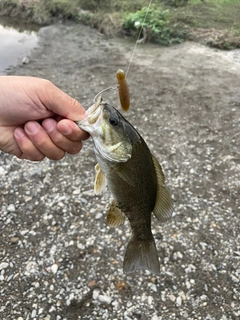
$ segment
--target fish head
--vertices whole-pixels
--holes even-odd
[[[87,131],[91,136],[93,140],[95,148],[95,152],[104,159],[113,162],[126,162],[132,157],[132,152],[133,144],[140,142],[140,136],[137,132],[127,120],[113,107],[106,102],[102,101],[100,96],[97,101],[87,110],[87,117],[77,123],[78,126],[83,130]]]

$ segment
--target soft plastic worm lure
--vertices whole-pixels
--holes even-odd
[[[116,72],[116,76],[118,81],[118,87],[119,97],[122,109],[127,112],[130,107],[130,100],[129,89],[125,74],[126,73],[122,70],[120,69]]]

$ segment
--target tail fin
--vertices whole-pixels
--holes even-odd
[[[160,267],[156,248],[155,243],[153,238],[151,241],[141,241],[133,236],[129,243],[127,247],[124,259],[123,268],[124,273],[129,273],[133,272],[137,270],[148,270],[156,274],[160,274]]]

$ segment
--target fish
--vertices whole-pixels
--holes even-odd
[[[155,274],[160,274],[160,266],[155,242],[151,229],[151,225],[152,213],[160,222],[164,222],[171,218],[173,209],[172,200],[170,194],[165,187],[165,178],[161,167],[158,161],[152,154],[143,138],[138,132],[123,116],[119,111],[99,96],[97,101],[87,110],[87,117],[76,123],[80,128],[88,132],[92,138],[94,146],[94,150],[97,161],[95,168],[96,173],[94,185],[94,190],[96,194],[100,194],[107,185],[113,197],[113,199],[107,213],[107,222],[109,226],[116,227],[124,223],[126,217],[129,221],[132,232],[131,238],[127,246],[123,263],[123,269],[124,273],[130,273],[140,270],[148,270]]]

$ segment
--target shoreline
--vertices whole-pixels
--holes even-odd
[[[3,0],[0,4],[0,17],[7,17],[10,19],[21,19],[27,24],[35,24],[40,27],[59,22],[66,22],[68,21],[89,26],[96,29],[102,34],[110,37],[114,36],[123,37],[136,37],[136,32],[128,31],[124,30],[123,23],[127,8],[120,4],[121,9],[117,13],[115,7],[111,9],[107,2],[103,2],[103,6],[98,9],[97,2],[93,1],[89,4],[84,6],[77,5],[82,2],[76,0],[71,2],[59,1],[49,1],[44,4],[39,0]],[[231,13],[229,12],[227,17],[228,21],[221,25],[219,22],[221,17],[216,17],[216,24],[208,21],[212,19],[212,2],[206,2],[208,3],[194,4],[183,7],[176,10],[171,7],[167,7],[161,4],[162,9],[169,11],[170,15],[170,23],[168,27],[171,33],[176,34],[168,43],[162,46],[168,46],[174,43],[174,37],[179,38],[179,42],[191,41],[215,48],[226,50],[236,49],[240,48],[240,26],[233,29],[234,20],[230,20]],[[204,8],[205,20],[201,20],[199,24],[195,18],[194,12],[198,10],[202,11]],[[140,2],[136,0],[131,7],[133,8],[139,8]],[[216,14],[222,15],[224,11],[223,6]],[[137,13],[136,9],[131,12]],[[152,42],[151,39],[147,42]]]

